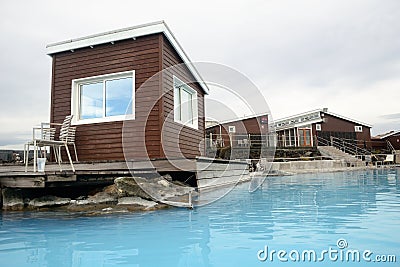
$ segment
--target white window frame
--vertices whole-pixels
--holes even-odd
[[[173,76],[173,80],[174,106],[174,121],[194,129],[198,129],[198,102],[197,91],[185,83],[174,75]],[[181,111],[181,107],[180,98],[176,97],[179,92],[179,95],[181,90],[184,90],[192,96],[192,106],[191,104],[192,110],[192,123],[182,121],[180,118],[179,114]]]
[[[322,131],[322,129],[321,124],[316,124],[316,131]]]
[[[356,125],[358,126],[354,126],[355,132],[363,132],[363,130],[362,126]]]
[[[231,133],[236,133],[236,127],[234,126],[228,126],[228,132]]]
[[[71,106],[71,113],[73,116],[72,125],[89,124],[107,122],[116,121],[131,120],[135,119],[135,70],[128,71],[108,74],[88,77],[76,79],[72,80]],[[126,115],[106,116],[104,111],[105,107],[105,90],[103,85],[103,117],[99,118],[84,119],[80,119],[80,86],[84,84],[90,83],[101,82],[105,83],[105,81],[118,79],[132,77],[132,98],[131,102],[132,110],[132,114]]]

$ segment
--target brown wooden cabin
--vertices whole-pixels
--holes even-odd
[[[169,157],[185,158],[193,158],[204,153],[202,142],[204,135],[204,95],[208,93],[208,87],[202,81],[199,74],[167,26],[164,22],[152,23],[47,45],[47,54],[52,57],[51,102],[50,121],[58,123],[62,122],[66,115],[74,114],[73,125],[77,126],[76,143],[80,161],[124,160],[124,149],[129,151],[129,159],[149,158],[154,159]],[[183,98],[190,99],[189,104],[183,105]],[[177,64],[184,64],[175,69],[167,69]],[[123,133],[126,143],[123,147]],[[139,149],[143,145],[146,149]],[[187,119],[184,123],[182,117]]]
[[[260,143],[260,136],[265,136],[269,132],[268,125],[268,120],[269,114],[265,113],[265,114],[250,116],[240,119],[231,120],[218,123],[219,122],[208,122],[210,125],[206,129],[206,135],[208,139],[208,142],[213,142],[208,145],[211,146],[216,146],[223,147],[227,146],[238,147],[242,146],[244,147],[248,146],[253,142]]]
[[[281,119],[275,121],[276,130],[278,138],[278,147],[307,147],[320,145],[324,145],[323,140],[329,141],[332,137],[339,138],[351,142],[360,147],[371,149],[371,139],[370,130],[372,126],[365,123],[330,112],[327,108],[324,108],[296,115]]]
[[[385,150],[391,151],[392,149],[396,150],[400,150],[400,131],[390,131],[390,132],[382,134],[372,137],[372,142],[373,148],[374,150],[387,151]]]

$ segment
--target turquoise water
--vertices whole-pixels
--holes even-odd
[[[238,186],[234,191],[218,201],[195,210],[171,209],[152,212],[108,215],[93,217],[55,212],[23,213],[2,213],[0,219],[0,266],[207,266],[400,266],[400,170],[375,171],[271,177],[266,180],[261,190],[249,194],[246,184]],[[366,259],[374,260],[376,255],[395,255],[397,263],[384,263],[357,261],[340,260],[340,254],[350,250],[357,250],[362,255],[366,250],[373,252]],[[309,262],[306,254],[303,262],[300,255],[297,262],[289,258],[288,253],[296,260],[296,251],[301,255],[306,250],[314,250],[318,257],[316,261]],[[323,260],[319,261],[321,251],[338,250],[336,261],[325,253]],[[274,253],[270,259],[271,250],[283,250],[287,252],[284,263]],[[268,246],[268,258],[261,262],[265,254],[265,246]],[[348,244],[339,250],[337,242],[340,238],[340,245]]]

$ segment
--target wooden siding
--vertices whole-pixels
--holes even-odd
[[[163,113],[164,123],[162,126],[162,145],[160,153],[164,156],[173,157],[182,157],[191,158],[205,154],[203,142],[205,122],[204,117],[204,93],[199,84],[189,82],[195,80],[189,71],[184,65],[180,68],[166,69],[178,64],[184,63],[183,62],[170,43],[164,36],[160,39],[162,47],[162,68],[167,70],[163,71],[162,78],[162,85],[163,99],[161,107]],[[174,104],[173,79],[173,75],[177,76],[180,80],[188,84],[197,91],[198,103],[198,129],[194,129],[175,122],[173,114]]]
[[[235,126],[235,135],[240,135],[243,139],[243,136],[249,134],[253,135],[266,134],[268,133],[268,124],[261,124],[260,119],[268,115],[263,115],[265,116],[260,116],[252,118],[225,123],[221,124],[222,139],[223,139],[225,144],[230,144],[229,131],[229,126]],[[212,127],[206,129],[207,135],[211,132],[214,136],[220,134],[220,125],[216,125]]]
[[[384,139],[386,142],[386,140],[389,141],[394,148],[396,150],[400,150],[400,133],[396,134],[395,134]]]
[[[368,142],[371,141],[370,128],[366,126],[360,125],[354,122],[335,117],[328,114],[324,114],[324,116],[325,122],[321,123],[321,128],[323,132],[355,132],[355,126],[362,126],[363,131],[361,132],[356,132],[356,139],[359,140],[364,140]]]
[[[160,70],[160,33],[139,38],[115,42],[115,44],[104,44],[89,48],[78,49],[73,52],[68,51],[53,55],[53,68],[51,102],[51,121],[59,123],[63,121],[64,117],[71,113],[71,85],[73,79],[88,77],[125,71],[135,70],[135,86],[136,90],[149,78]],[[123,121],[111,122],[81,125],[77,125],[76,141],[79,159],[83,161],[112,160],[124,160],[122,141],[122,133]],[[134,145],[143,142],[144,133],[146,135],[146,147],[151,158],[160,158],[160,112],[158,99],[159,95],[159,81],[156,77],[144,87],[140,94],[136,94],[136,106],[135,111],[136,119],[127,123],[131,134],[130,145]],[[133,149],[129,157],[140,158],[144,157],[143,152]],[[158,102],[154,107],[149,107],[149,103]],[[147,110],[150,114],[148,118],[144,115]],[[137,126],[146,124],[146,129]]]
[[[350,133],[355,136],[355,139],[361,141],[365,141],[368,148],[372,147],[371,146],[371,142],[370,127],[358,124],[354,122],[342,119],[328,114],[324,114],[324,122],[320,123],[321,125],[321,131],[316,131],[314,123],[313,128],[313,134],[318,136],[325,135],[331,132],[334,137],[336,135],[333,133]],[[355,126],[362,126],[363,132],[355,132]],[[360,141],[359,146],[365,146]]]
[[[261,124],[260,120],[262,119],[260,118],[265,116],[258,116],[260,117],[250,118],[246,119],[227,123],[220,125],[224,128],[223,133],[228,133],[229,127],[230,126],[235,126],[236,135],[237,134],[264,134],[268,133],[268,124]],[[218,126],[213,126],[219,128],[219,126],[217,125]],[[219,133],[219,129],[217,130]]]

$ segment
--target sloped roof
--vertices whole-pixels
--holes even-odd
[[[321,111],[332,116],[334,116],[341,119],[356,123],[357,124],[368,127],[368,128],[372,128],[372,125],[370,124],[353,119],[337,114],[326,110],[327,111],[325,111],[321,109]]]
[[[164,21],[160,21],[156,22],[136,26],[107,32],[69,40],[50,44],[46,46],[47,54],[50,55],[66,51],[72,51],[76,49],[93,46],[106,43],[129,39],[133,39],[137,37],[158,33],[163,33],[172,45],[201,87],[206,94],[209,94],[209,89],[203,80],[201,76],[193,64]]]
[[[268,116],[268,119],[270,119],[271,114],[268,112],[264,112],[266,113],[262,113],[253,115],[249,115],[239,118],[231,119],[219,122],[217,121],[207,121],[210,122],[215,122],[215,124],[213,125],[206,126],[206,129],[211,128],[217,125],[221,125],[229,123],[231,123],[239,121],[243,121],[249,119],[256,118],[264,116]]]
[[[372,138],[377,139],[384,139],[391,136],[398,134],[400,134],[400,130],[396,131],[393,131],[392,129],[392,131],[385,133],[377,135]]]
[[[306,112],[301,113],[297,114],[287,117],[275,120],[275,124],[277,124],[283,121],[287,120],[301,116],[306,116],[306,115],[318,112],[327,114],[338,118],[352,122],[362,126],[365,126],[371,129],[372,125],[353,119],[334,113],[330,111],[329,112],[327,108],[322,108],[324,109],[317,109]],[[322,119],[318,120],[321,121],[322,121]]]

